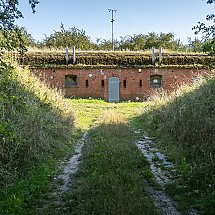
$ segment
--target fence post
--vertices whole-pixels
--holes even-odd
[[[161,66],[162,60],[162,47],[159,47],[159,63]]]
[[[152,47],[152,65],[155,65],[155,47]]]
[[[73,47],[73,64],[77,63],[76,62],[76,50],[74,45]]]
[[[69,59],[68,47],[66,47],[66,65],[68,65]]]

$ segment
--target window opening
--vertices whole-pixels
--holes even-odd
[[[150,86],[153,87],[162,87],[163,84],[162,77],[161,75],[151,75],[150,78]]]
[[[65,87],[69,87],[78,86],[77,77],[77,75],[66,75],[65,78]]]

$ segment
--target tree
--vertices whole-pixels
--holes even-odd
[[[35,42],[31,35],[27,31],[24,27],[16,27],[15,29],[11,29],[5,32],[4,30],[2,31],[0,31],[0,45],[1,49],[4,49],[9,51],[14,50],[15,47],[19,52],[21,52],[26,51],[26,47],[33,46],[35,46]]]
[[[90,37],[86,35],[85,31],[83,30],[81,30],[75,27],[70,28],[67,30],[65,29],[63,24],[61,24],[60,29],[60,31],[54,31],[54,33],[49,36],[46,36],[43,42],[44,45],[48,47],[60,48],[68,46],[68,47],[75,46],[77,46],[75,47],[82,50],[86,49],[85,50],[93,49],[94,48],[94,44],[90,41]]]
[[[19,1],[17,0],[0,0],[0,28],[14,29],[16,27],[14,24],[15,20],[21,18],[23,18],[23,14],[19,11],[17,7],[19,3]],[[29,0],[29,3],[32,9],[33,13],[35,13],[35,9],[36,5],[40,2],[37,0]]]
[[[196,37],[193,41],[191,38],[188,38],[188,43],[190,51],[195,52],[202,52],[203,50],[203,45],[204,43],[202,41],[197,38]]]
[[[177,50],[181,48],[181,45],[180,40],[176,40],[173,33],[160,33],[160,35],[153,32],[152,32],[145,35],[144,34],[140,34],[132,36],[121,37],[121,41],[119,43],[119,48],[122,50],[126,50],[137,51],[141,50],[150,49],[153,47],[157,48],[162,47],[169,50]]]
[[[196,31],[193,33],[198,34],[200,32],[201,32],[205,35],[205,39],[209,39],[207,38],[212,37],[214,41],[215,40],[215,18],[215,14],[210,14],[206,16],[206,20],[209,22],[211,22],[211,20],[214,24],[212,25],[207,26],[205,23],[198,22],[198,25],[193,27],[193,31],[194,30]],[[210,4],[215,3],[215,0],[207,0],[207,3]]]
[[[5,42],[1,44],[0,48],[10,50],[17,49],[17,48],[22,51],[26,50],[26,48],[23,39],[23,32],[19,27],[15,25],[15,21],[18,19],[23,18],[23,14],[21,12],[18,8],[19,1],[17,0],[0,0],[0,24],[1,38],[1,42],[3,41]],[[37,0],[29,0],[28,2],[32,9],[32,12],[35,13],[35,9],[36,5],[40,2]]]
[[[210,40],[205,41],[202,47],[204,53],[205,52],[206,54],[206,52],[212,55],[215,53],[215,43],[213,39],[208,39]]]

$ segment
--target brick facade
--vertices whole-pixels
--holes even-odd
[[[97,68],[46,68],[48,69],[40,68],[31,68],[32,72],[48,83],[51,87],[55,87],[64,91],[66,97],[87,98],[100,98],[108,101],[108,79],[111,77],[119,77],[119,93],[120,101],[127,100],[143,100],[150,95],[162,89],[168,92],[170,92],[175,89],[182,83],[192,82],[199,74],[203,75],[208,73],[208,69],[186,68],[177,68],[171,67],[173,68],[103,68],[105,69]],[[158,79],[153,82],[153,78]]]

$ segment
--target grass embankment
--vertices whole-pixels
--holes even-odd
[[[28,70],[21,69],[1,61],[0,64],[0,214],[30,214],[34,213],[36,205],[39,206],[39,201],[43,199],[47,189],[49,181],[55,171],[55,169],[59,162],[67,153],[72,151],[73,147],[73,138],[75,134],[72,128],[74,127],[73,123],[74,119],[72,111],[61,96],[54,91],[47,88],[36,78],[32,76]]]
[[[168,97],[164,97],[160,99],[156,98],[154,100],[148,107],[145,113],[138,120],[140,124],[144,124],[152,135],[153,133],[159,141],[161,146],[168,152],[172,160],[176,162],[181,179],[178,184],[168,185],[167,190],[174,195],[180,204],[180,208],[184,209],[190,206],[198,208],[202,214],[214,214],[215,208],[215,77],[214,75],[208,80],[201,80],[197,83],[191,86],[185,86],[174,94]]]
[[[144,190],[144,180],[152,178],[152,174],[150,171],[148,164],[143,156],[139,151],[134,144],[135,139],[134,134],[124,121],[122,115],[114,111],[107,110],[102,115],[103,120],[93,129],[91,129],[88,143],[85,145],[82,157],[83,161],[78,172],[73,179],[71,190],[66,197],[66,203],[64,207],[66,214],[151,214],[156,214],[155,208],[147,196]]]

